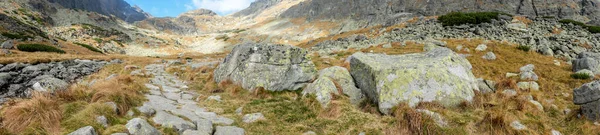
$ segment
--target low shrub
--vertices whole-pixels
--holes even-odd
[[[563,19],[558,22],[565,24],[570,24],[568,23],[584,27],[586,27],[585,23],[584,23],[577,21],[569,19]]]
[[[579,79],[584,80],[589,79],[593,76],[588,75],[590,74],[582,73],[575,73],[570,76],[575,79]]]
[[[92,39],[94,40],[98,43],[100,44],[100,43],[104,42],[104,40],[100,38],[96,38]]]
[[[100,53],[104,53],[102,51],[96,48],[86,44],[80,43],[73,43],[78,45],[84,47],[90,50],[91,51],[97,52]]]
[[[586,25],[585,23],[569,19],[562,19],[564,20],[560,20],[559,22],[565,24],[572,24],[583,27],[584,28],[586,28],[589,32],[594,33],[600,33],[600,26]]]
[[[594,33],[600,33],[600,26],[588,26],[587,28],[589,32]]]
[[[516,47],[518,48],[516,49],[521,50],[527,52],[531,49],[530,48],[529,46],[520,45]]]
[[[490,23],[492,19],[498,19],[498,16],[502,14],[507,15],[509,14],[498,12],[479,12],[467,13],[457,12],[453,12],[448,14],[440,16],[438,19],[442,24],[444,26],[455,26],[465,24],[473,24]]]
[[[66,52],[62,50],[55,47],[41,44],[19,44],[21,45],[17,45],[17,47],[20,51],[31,52],[53,52],[60,53],[64,53]]]
[[[26,40],[30,38],[33,39],[33,37],[28,35],[25,35],[21,33],[14,34],[12,33],[8,33],[4,32],[6,33],[2,33],[2,36],[12,39],[17,39]]]

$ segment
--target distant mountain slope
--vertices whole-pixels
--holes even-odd
[[[66,8],[76,9],[80,9],[98,13],[109,16],[113,15],[127,22],[132,23],[138,21],[144,20],[151,17],[151,15],[145,12],[138,7],[133,7],[129,4],[123,0],[47,0],[52,3],[57,3],[61,5]]]
[[[306,18],[307,20],[332,19],[338,20],[343,19],[350,19],[364,21],[379,24],[404,13],[410,13],[427,16],[444,14],[455,11],[500,11],[512,14],[517,14],[535,17],[536,16],[553,16],[561,18],[567,18],[595,24],[600,24],[600,1],[596,0],[475,0],[414,0],[309,0],[290,8],[280,16],[286,18]]]

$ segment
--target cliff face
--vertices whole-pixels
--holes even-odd
[[[47,0],[52,3],[56,3],[66,8],[77,9],[85,10],[98,13],[109,16],[113,15],[127,22],[132,23],[136,21],[140,21],[151,17],[152,16],[137,7],[133,7],[123,0]]]
[[[232,14],[232,16],[237,17],[243,16],[256,15],[266,9],[283,1],[281,0],[258,0],[254,2],[249,6],[249,7],[245,9]]]
[[[368,0],[309,0],[292,7],[280,16],[286,18],[300,18],[305,17],[309,20],[328,19],[350,19],[366,21],[370,23],[381,23],[389,19],[402,14],[409,13],[428,16],[445,14],[449,12],[458,11],[468,12],[471,11],[500,11],[512,14],[526,15],[534,17],[537,16],[553,16],[561,18],[568,18],[596,24],[600,24],[600,1],[596,0],[479,0],[475,1],[457,0]]]

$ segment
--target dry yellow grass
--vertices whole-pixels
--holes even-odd
[[[56,134],[61,131],[60,126],[60,121],[62,118],[62,114],[59,108],[60,103],[46,95],[36,93],[31,99],[27,100],[20,101],[15,104],[5,108],[5,111],[1,114],[4,116],[2,120],[2,124],[5,129],[12,133],[27,133],[34,134],[47,133]]]

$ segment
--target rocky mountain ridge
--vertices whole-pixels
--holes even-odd
[[[143,19],[153,18],[150,14],[145,12],[140,8],[136,6],[132,6],[124,0],[47,0],[52,3],[56,3],[66,8],[75,9],[88,10],[86,11],[96,12],[108,16],[115,16],[127,22],[132,23],[138,21],[145,20]]]

